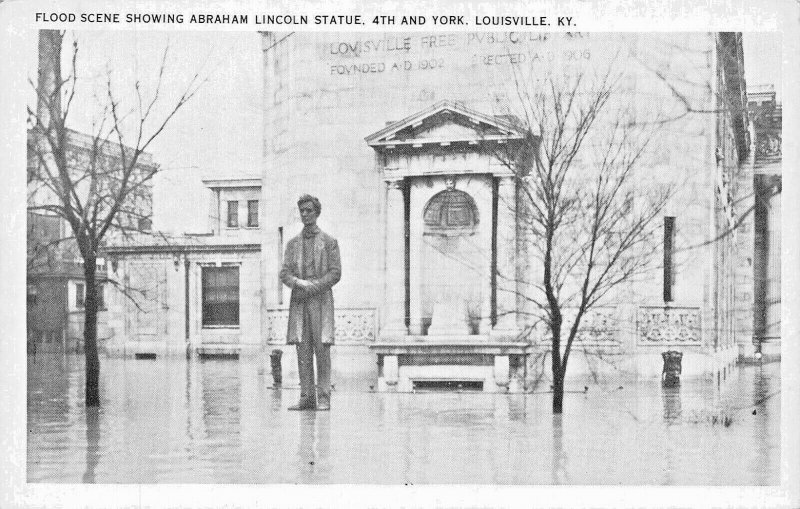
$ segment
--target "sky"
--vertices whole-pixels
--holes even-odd
[[[262,122],[261,105],[262,76],[260,37],[256,32],[83,32],[67,32],[62,51],[62,72],[66,77],[71,71],[71,47],[74,41],[78,44],[76,106],[72,110],[69,126],[80,131],[92,132],[107,91],[107,77],[110,71],[112,87],[117,97],[129,108],[135,103],[126,100],[135,97],[132,84],[139,80],[145,97],[152,97],[165,48],[169,48],[154,120],[161,118],[187,88],[195,74],[199,73],[202,82],[197,93],[176,115],[148,149],[161,169],[154,182],[154,228],[177,232],[199,232],[207,229],[208,192],[201,182],[202,178],[244,174],[259,174],[261,170]],[[29,76],[36,77],[36,50],[34,41]]]
[[[263,73],[260,34],[253,32],[222,32],[84,31],[68,32],[65,41],[63,73],[69,73],[69,47],[76,41],[78,46],[77,70],[79,105],[69,125],[77,130],[90,131],[106,91],[106,82],[110,72],[112,87],[120,98],[133,97],[132,84],[139,80],[146,96],[154,90],[164,49],[168,48],[166,68],[161,87],[160,110],[173,104],[190,83],[191,78],[198,72],[203,82],[197,93],[174,118],[149,149],[162,170],[154,182],[154,228],[178,233],[206,231],[208,192],[202,184],[202,178],[244,174],[260,174],[263,135],[261,97]],[[781,58],[779,33],[744,33],[744,43],[746,80],[749,88],[764,84],[774,84],[780,101],[782,93],[780,80]],[[32,41],[29,76],[36,77],[36,42]]]

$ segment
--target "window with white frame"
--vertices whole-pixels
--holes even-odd
[[[202,268],[201,282],[202,290],[202,327],[238,327],[240,322],[239,303],[239,266],[208,266]]]
[[[259,200],[248,200],[247,205],[248,209],[247,224],[248,227],[259,227]]]
[[[239,224],[238,217],[238,201],[227,201],[227,227],[232,228],[238,228]]]

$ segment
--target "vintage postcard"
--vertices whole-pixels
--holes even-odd
[[[4,507],[228,507],[795,506],[798,500],[796,418],[796,325],[791,321],[797,257],[793,202],[783,200],[784,177],[793,190],[797,143],[783,145],[784,131],[795,132],[799,6],[790,2],[696,6],[639,2],[633,5],[429,3],[390,7],[372,4],[37,3],[2,2],[4,111],[3,284],[8,479]]]

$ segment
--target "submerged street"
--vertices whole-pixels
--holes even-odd
[[[437,483],[516,484],[750,485],[778,484],[780,480],[780,363],[738,367],[714,377],[683,380],[679,388],[663,388],[658,380],[625,380],[610,386],[569,387],[563,416],[552,416],[550,393],[508,395],[446,392],[406,394],[374,393],[358,381],[336,380],[331,412],[290,412],[285,409],[296,402],[300,391],[295,387],[273,389],[267,359],[185,361],[181,359],[101,359],[101,409],[87,412],[83,402],[84,377],[82,355],[42,354],[28,358],[28,419],[27,482],[106,483],[330,483],[414,484]]]

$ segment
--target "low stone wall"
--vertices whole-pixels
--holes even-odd
[[[377,336],[378,322],[378,316],[377,309],[373,308],[349,307],[345,308],[335,308],[334,316],[335,326],[335,341],[336,345],[355,344],[367,344],[375,341]],[[289,308],[275,308],[266,310],[267,336],[267,343],[272,344],[285,344],[288,325]]]

